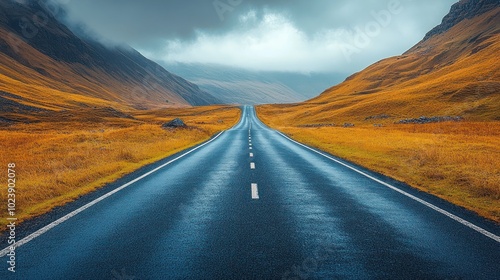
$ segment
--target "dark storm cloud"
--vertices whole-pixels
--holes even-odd
[[[176,0],[94,0],[55,0],[65,2],[65,6],[72,21],[85,23],[92,30],[107,40],[127,43],[145,52],[151,57],[161,59],[165,52],[178,52],[189,48],[191,52],[178,55],[169,54],[170,59],[181,59],[208,50],[211,41],[224,40],[221,44],[230,45],[231,40],[246,40],[272,46],[272,37],[264,34],[256,36],[256,32],[266,33],[268,29],[276,29],[276,34],[289,31],[297,36],[293,37],[298,48],[308,48],[304,42],[321,43],[321,34],[337,34],[337,40],[331,36],[324,42],[334,45],[350,40],[347,35],[362,32],[365,27],[377,20],[377,16],[396,3],[401,11],[390,15],[390,21],[377,35],[370,39],[370,44],[362,48],[363,52],[356,56],[360,66],[381,58],[380,55],[392,55],[400,53],[423,37],[427,31],[439,23],[455,0],[422,0],[418,1],[408,0],[335,0],[206,0],[192,0],[188,1]],[[218,59],[213,53],[207,52],[206,56],[212,56],[211,63]],[[244,54],[246,46],[238,46],[240,53]],[[268,23],[271,18],[282,23]],[[326,48],[315,51],[332,51]],[[225,52],[232,52],[228,46]],[[166,48],[167,42],[170,42],[170,47]],[[387,45],[381,46],[382,41]],[[246,63],[240,61],[241,66]]]
[[[125,41],[133,41],[151,38],[156,38],[160,36],[170,38],[174,37],[183,39],[195,36],[195,31],[199,30],[217,33],[225,32],[233,27],[239,16],[246,13],[251,9],[256,11],[258,17],[262,17],[265,11],[278,12],[285,14],[302,29],[308,33],[323,29],[354,26],[370,20],[371,13],[385,8],[389,1],[371,0],[362,1],[344,0],[317,0],[313,1],[295,0],[205,0],[119,0],[85,0],[81,1],[73,0],[58,0],[67,3],[66,7],[75,20],[82,21],[103,35]],[[428,18],[433,18],[432,11],[440,12],[443,7],[449,7],[453,1],[445,1],[423,0],[413,3],[409,0],[400,0],[400,2],[412,9],[415,16],[424,16]],[[428,28],[423,21],[423,28]]]

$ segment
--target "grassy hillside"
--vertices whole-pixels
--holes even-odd
[[[327,90],[318,97],[303,103],[288,105],[267,105],[258,107],[258,114],[264,122],[273,127],[281,130],[298,140],[390,176],[477,212],[495,221],[500,221],[500,105],[500,68],[497,60],[500,49],[500,7],[492,1],[475,0],[457,3],[441,26],[437,28],[424,40],[403,55],[383,60],[350,77],[344,82]],[[420,124],[398,124],[401,120],[418,118],[422,116],[437,117],[443,120],[450,116],[459,116],[463,121]],[[469,11],[465,2],[474,3],[479,6],[489,2],[486,12],[456,20],[453,25],[445,24]]]
[[[220,103],[216,98],[201,90],[197,86],[167,71],[157,64],[147,59],[132,48],[125,46],[106,46],[96,41],[75,34],[57,19],[57,15],[49,11],[44,1],[0,1],[0,90],[10,94],[7,99],[26,105],[44,108],[49,105],[53,110],[91,107],[98,106],[111,106],[120,110],[126,108],[145,109]],[[45,18],[43,22],[32,22],[39,17]],[[31,33],[25,30],[30,23],[32,27]]]
[[[0,52],[0,90],[18,96],[21,103],[55,110],[97,106],[111,106],[122,109],[136,106],[141,103],[144,108],[151,107],[185,106],[189,105],[184,98],[175,93],[167,91],[158,84],[141,84],[141,78],[127,81],[115,78],[99,68],[87,67],[83,65],[63,63],[54,60],[40,52],[22,40],[16,47],[18,56],[16,60],[6,52]],[[10,33],[0,28],[0,38],[8,38]],[[155,77],[152,72],[151,75],[144,74],[143,82],[148,82]],[[0,39],[0,45],[10,46],[12,43]],[[19,63],[19,59],[25,63]]]

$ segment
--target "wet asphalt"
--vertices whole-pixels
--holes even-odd
[[[169,164],[129,185],[16,249],[16,274],[8,271],[8,255],[0,258],[0,279],[500,279],[500,245],[499,241],[467,226],[376,180],[380,181],[457,216],[498,237],[499,226],[451,204],[386,177],[333,157],[340,164],[314,150],[295,143],[259,122],[252,107],[245,106],[241,121],[234,127],[177,160],[177,155],[163,161]],[[148,168],[133,175],[138,177],[154,169]]]

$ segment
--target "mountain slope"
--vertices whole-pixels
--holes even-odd
[[[214,97],[201,90],[195,85],[167,71],[129,47],[107,47],[92,40],[80,38],[58,21],[44,5],[45,1],[27,1],[24,5],[13,1],[1,1],[0,6],[0,88],[2,99],[8,99],[20,114],[24,113],[23,108],[27,106],[56,111],[66,109],[109,106],[121,109],[141,109],[174,106],[203,105],[218,102]]]
[[[387,115],[394,119],[418,117],[424,115],[456,115],[471,120],[500,120],[500,69],[498,62],[498,55],[500,51],[500,2],[493,0],[469,0],[456,3],[440,25],[427,34],[426,38],[402,55],[382,60],[351,76],[344,82],[327,90],[318,97],[293,107],[282,107],[281,111],[286,110],[290,114],[289,118],[296,120],[301,124],[316,123],[337,123],[362,121],[370,116]]]

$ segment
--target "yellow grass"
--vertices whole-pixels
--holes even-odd
[[[238,121],[240,113],[238,108],[212,106],[147,112],[138,117],[142,122],[117,119],[106,122],[46,122],[35,124],[17,125],[1,129],[0,138],[3,148],[0,158],[0,165],[6,180],[7,165],[12,162],[16,164],[17,184],[17,217],[22,220],[45,213],[54,207],[62,205],[117,179],[145,165],[161,159],[208,139],[216,132],[230,128]],[[161,128],[161,123],[172,119],[180,115],[190,128],[166,130]],[[1,191],[0,204],[6,206],[7,190]],[[0,222],[2,226],[6,224],[5,216]]]
[[[318,148],[406,183],[419,189],[433,194],[478,213],[499,223],[500,214],[500,122],[475,123],[471,122],[429,124],[425,125],[389,125],[385,127],[375,127],[367,125],[352,128],[334,127],[319,127],[311,128],[287,126],[279,119],[274,118],[278,113],[269,106],[258,108],[259,117],[267,124],[284,132],[296,140]]]

